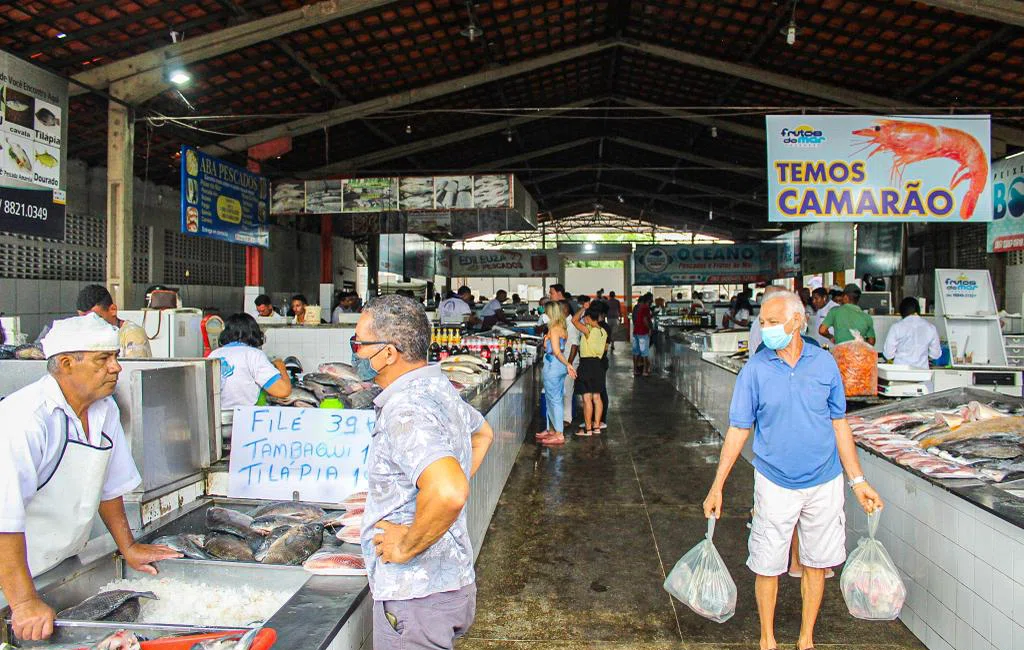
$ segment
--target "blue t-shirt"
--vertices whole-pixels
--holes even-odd
[[[773,483],[789,489],[799,489],[817,486],[831,480],[842,473],[832,421],[844,418],[846,411],[845,393],[838,367],[831,354],[817,347],[805,344],[796,367],[791,367],[772,350],[765,349],[756,353],[740,372],[735,386],[730,409],[730,426],[747,429],[756,426],[754,442],[755,468]]]

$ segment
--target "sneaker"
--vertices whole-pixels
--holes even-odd
[[[608,428],[608,424],[606,422],[602,422],[600,425],[600,429],[604,430]]]

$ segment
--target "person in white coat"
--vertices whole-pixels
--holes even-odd
[[[916,298],[907,297],[900,304],[900,312],[902,320],[892,325],[887,335],[883,349],[884,356],[898,365],[906,365],[921,369],[929,369],[929,359],[936,360],[942,355],[938,332],[935,326],[921,318],[919,304]]]
[[[94,516],[99,514],[130,568],[156,575],[152,562],[182,556],[168,547],[136,543],[125,513],[122,497],[142,483],[128,447],[113,394],[121,368],[117,359],[119,344],[118,330],[93,313],[56,321],[42,341],[49,374],[0,401],[0,420],[5,424],[0,440],[0,586],[11,608],[13,633],[21,640],[42,640],[52,635],[55,613],[37,594],[32,579],[82,551],[89,538]]]

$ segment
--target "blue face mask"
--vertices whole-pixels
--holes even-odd
[[[542,305],[538,307],[538,314],[544,314],[544,306]]]
[[[368,358],[365,358],[354,355],[353,358],[353,368],[359,378],[364,381],[372,381],[378,375],[378,371],[373,368],[371,362],[372,357]]]
[[[794,334],[785,332],[785,323],[768,327],[762,329],[762,341],[767,348],[774,350],[782,349],[789,345],[793,338]]]

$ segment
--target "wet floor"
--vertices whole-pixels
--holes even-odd
[[[495,511],[477,566],[479,596],[476,622],[459,650],[495,650],[548,648],[659,649],[758,648],[759,632],[751,573],[746,568],[746,515],[752,500],[753,468],[741,458],[726,487],[724,516],[716,528],[715,542],[739,588],[737,615],[722,625],[706,621],[669,597],[661,585],[675,562],[701,538],[707,526],[700,507],[714,474],[720,445],[717,433],[668,382],[655,378],[633,378],[629,358],[620,355],[607,378],[612,402],[608,430],[598,438],[575,438],[559,449],[538,448],[529,436]],[[818,649],[920,649],[925,648],[902,623],[869,623],[853,619],[846,610],[836,578],[829,580],[815,638]],[[775,633],[781,648],[794,648],[799,629],[800,581],[783,576],[780,581]]]

